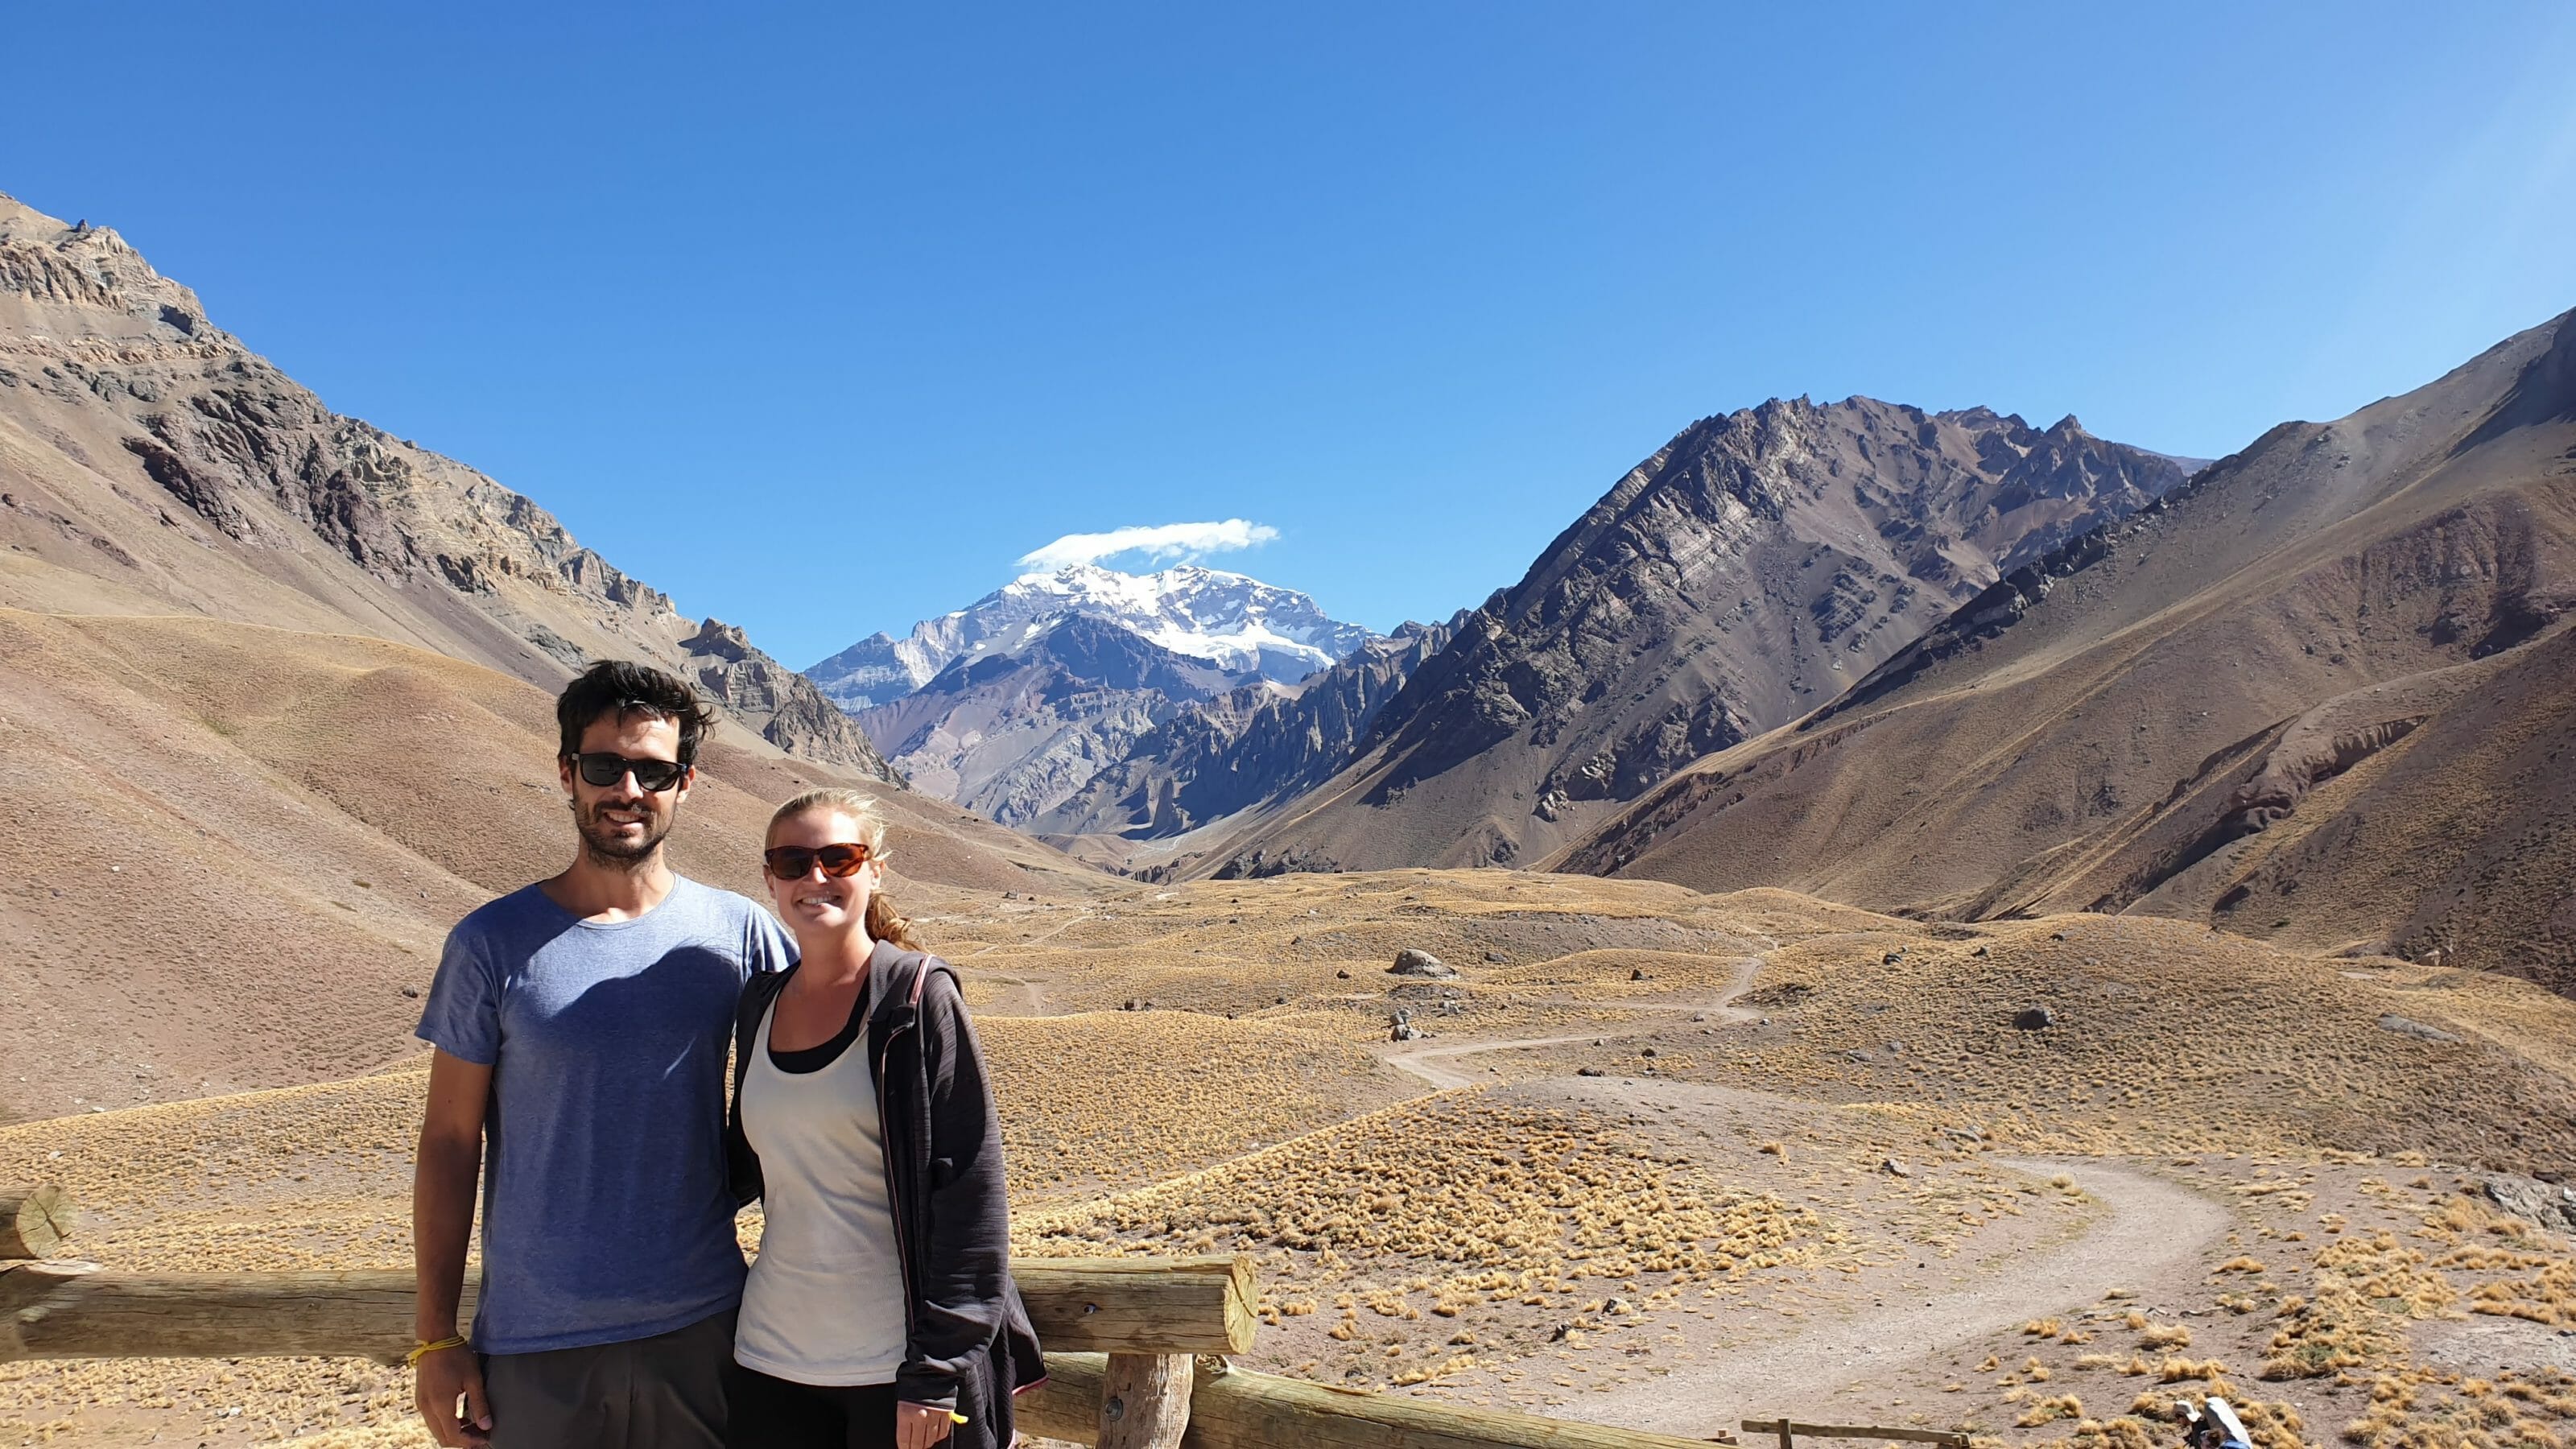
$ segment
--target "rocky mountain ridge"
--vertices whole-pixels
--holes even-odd
[[[1807,719],[1714,755],[1641,798],[1563,854],[1561,869],[1667,879],[1709,891],[1777,885],[1924,916],[1994,919],[2068,910],[2185,917],[2296,948],[2383,952],[2510,972],[2576,993],[2576,580],[2576,312],[2512,337],[2430,384],[2329,423],[2287,422],[2127,519],[2101,526],[2012,571]]]
[[[1467,615],[1464,611],[1443,624],[1405,623],[1387,638],[1371,640],[1338,664],[1285,691],[1265,681],[1185,706],[1132,742],[1124,758],[1097,773],[1080,791],[1030,822],[1031,832],[1073,848],[1082,836],[1158,841],[1200,830],[1319,785],[1348,763],[1376,714],[1418,668],[1447,644]]]
[[[853,711],[893,702],[921,687],[963,657],[1017,653],[1066,616],[1078,614],[1116,625],[1170,653],[1211,662],[1221,668],[1290,684],[1330,666],[1376,636],[1364,628],[1333,619],[1309,596],[1238,574],[1191,564],[1141,576],[1084,563],[1049,573],[1026,574],[963,609],[920,622],[901,640],[879,632],[812,666],[807,672],[834,701]]]
[[[193,291],[159,274],[112,229],[65,224],[0,195],[0,463],[9,481],[0,515],[11,567],[0,583],[10,602],[46,611],[190,612],[324,628],[352,628],[494,667],[547,688],[595,657],[638,657],[694,679],[749,731],[791,753],[888,781],[895,778],[870,741],[811,685],[717,621],[684,619],[669,598],[579,545],[550,513],[481,473],[330,408],[209,320]]]
[[[2071,416],[2045,429],[1982,408],[1940,413],[1858,397],[1827,405],[1786,399],[1695,423],[1629,473],[1542,554],[1518,586],[1496,593],[1375,717],[1356,761],[1288,818],[1255,820],[1203,864],[1215,871],[1518,863],[1548,855],[1690,762],[1776,726],[1829,699],[2006,573],[2098,523],[2134,512],[2184,481],[2176,459],[2093,437]]]
[[[854,717],[917,788],[1023,829],[1085,786],[1104,764],[1124,758],[1137,740],[1187,705],[1242,688],[1279,689],[1255,673],[1231,671],[1204,659],[1174,653],[1107,619],[1072,611],[1035,625],[1006,652],[966,652],[919,689],[895,701],[863,710]]]

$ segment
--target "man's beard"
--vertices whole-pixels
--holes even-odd
[[[586,858],[595,866],[609,870],[630,872],[644,868],[654,857],[676,818],[676,807],[664,812],[639,811],[647,828],[644,835],[630,840],[599,820],[598,815],[609,806],[595,804],[587,807],[575,802],[576,828],[582,839]]]

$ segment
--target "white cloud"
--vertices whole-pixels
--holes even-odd
[[[1221,521],[1176,523],[1152,526],[1130,526],[1100,533],[1069,534],[1023,556],[1018,562],[1024,567],[1050,572],[1120,554],[1139,553],[1156,562],[1245,549],[1277,539],[1277,529],[1237,518]]]

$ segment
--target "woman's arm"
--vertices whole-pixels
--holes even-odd
[[[953,977],[944,969],[925,965],[934,973],[924,990],[919,1026],[930,1129],[926,1221],[928,1241],[922,1245],[913,1338],[897,1381],[898,1397],[919,1404],[955,1406],[957,1382],[973,1358],[993,1341],[1003,1319],[1008,1280],[1009,1226],[1001,1133],[982,1054]]]

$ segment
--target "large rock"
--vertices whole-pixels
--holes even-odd
[[[1406,977],[1440,979],[1456,978],[1458,972],[1428,952],[1415,948],[1406,948],[1398,953],[1387,973]]]
[[[2480,1186],[2490,1201],[2503,1210],[2558,1233],[2576,1233],[2576,1188],[2507,1175],[2496,1175],[2486,1178]]]

